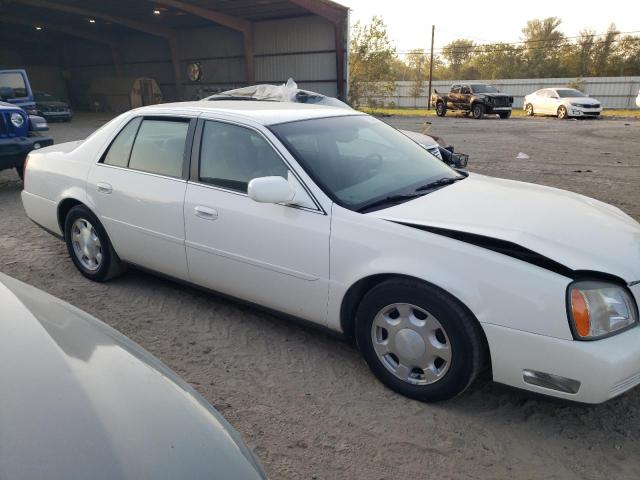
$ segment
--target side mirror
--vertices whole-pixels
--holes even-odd
[[[248,197],[255,201],[262,203],[288,203],[292,201],[295,195],[295,192],[287,180],[279,176],[269,176],[256,178],[251,180],[248,185]]]

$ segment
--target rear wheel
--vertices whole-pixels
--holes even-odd
[[[438,102],[436,105],[436,112],[437,116],[442,117],[444,117],[446,114],[446,107],[444,103],[445,102]]]
[[[15,167],[17,173],[22,181],[24,181],[24,169],[25,167],[24,162],[23,164]]]
[[[474,120],[475,119],[480,119],[484,116],[485,110],[485,108],[483,104],[477,103],[472,107],[472,112]]]
[[[86,277],[92,280],[102,282],[118,275],[124,271],[124,267],[113,248],[106,232],[96,216],[84,205],[74,206],[68,213],[65,222],[65,240],[69,254],[76,267]]]
[[[358,309],[356,319],[356,338],[359,349],[374,374],[388,387],[406,396],[427,402],[445,400],[460,394],[471,384],[481,370],[484,362],[485,349],[479,324],[451,297],[437,288],[411,280],[398,279],[386,281],[378,285],[365,295]]]
[[[567,119],[568,117],[568,113],[566,107],[563,105],[562,105],[558,108],[557,113],[557,117],[560,119]]]
[[[529,103],[529,104],[526,105],[525,110],[527,116],[534,116],[534,112],[533,105]]]

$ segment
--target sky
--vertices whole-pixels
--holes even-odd
[[[611,22],[615,23],[619,31],[640,31],[640,0],[584,0],[580,1],[570,0],[503,1],[493,0],[458,0],[454,2],[435,2],[427,0],[333,0],[351,8],[351,25],[359,20],[367,24],[373,15],[381,15],[388,27],[389,36],[400,53],[416,48],[430,49],[431,24],[436,24],[435,49],[441,48],[452,40],[463,37],[481,44],[499,42],[517,42],[521,40],[521,30],[529,19],[557,16],[563,21],[559,29],[568,36],[577,36],[582,29],[589,27],[598,33],[605,32]]]

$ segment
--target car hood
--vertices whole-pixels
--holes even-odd
[[[64,102],[58,101],[39,101],[35,103],[39,106],[48,107],[61,107],[68,108],[68,104]]]
[[[82,311],[32,287],[0,274],[0,386],[0,478],[99,479],[185,478],[265,479],[256,460],[233,429],[200,395],[157,359],[125,337]]]
[[[0,101],[0,109],[7,110],[11,110],[22,111],[22,109],[11,103]]]
[[[544,256],[573,270],[597,271],[614,275],[628,282],[640,281],[640,224],[617,208],[591,198],[559,189],[473,174],[467,178],[411,201],[368,214],[387,220],[419,226],[469,233],[511,242]]]
[[[561,99],[564,101],[576,103],[594,105],[599,104],[601,103],[597,100],[589,97],[565,97]]]
[[[507,98],[511,96],[511,95],[504,93],[499,92],[497,93],[479,93],[475,95],[480,95],[488,97],[496,98],[500,98],[505,97]]]

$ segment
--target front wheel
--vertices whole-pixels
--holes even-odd
[[[113,248],[106,232],[96,216],[84,205],[74,206],[68,213],[65,222],[65,240],[70,257],[80,272],[86,277],[94,281],[103,282],[120,274],[125,269]]]
[[[444,103],[445,102],[438,102],[436,105],[436,112],[437,116],[442,117],[444,117],[446,114],[446,107]]]
[[[567,119],[568,117],[568,113],[566,107],[563,105],[562,105],[558,108],[557,113],[557,117],[560,119]]]
[[[480,119],[484,116],[485,110],[485,108],[483,104],[478,103],[473,106],[472,111],[474,120],[475,119]]]
[[[506,119],[510,118],[511,114],[511,111],[508,111],[504,112],[500,112],[499,115],[500,119]]]
[[[22,181],[24,181],[24,171],[25,167],[24,162],[23,164],[15,167],[17,173]]]
[[[358,309],[356,319],[356,340],[363,357],[376,377],[390,388],[406,396],[426,402],[439,401],[449,399],[461,393],[474,381],[484,364],[485,349],[479,324],[468,312],[446,293],[434,287],[411,280],[398,279],[386,281],[378,285],[365,295]]]

